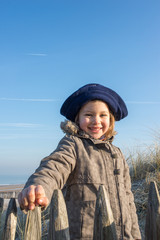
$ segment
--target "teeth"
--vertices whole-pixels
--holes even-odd
[[[102,129],[99,128],[89,128],[93,131],[98,131]]]

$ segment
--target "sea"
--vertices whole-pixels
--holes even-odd
[[[30,175],[6,175],[0,174],[0,185],[8,185],[21,184],[25,184],[25,183],[27,180],[29,176]]]

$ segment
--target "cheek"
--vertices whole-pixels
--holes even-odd
[[[79,121],[79,125],[82,130],[85,130],[87,126],[87,122],[85,118],[80,118]]]
[[[109,128],[110,126],[110,120],[109,119],[104,122],[105,127]]]

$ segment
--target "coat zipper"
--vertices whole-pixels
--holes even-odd
[[[118,163],[117,162],[117,154],[112,154],[113,162],[114,171],[115,179],[116,187],[117,191],[117,195],[119,204],[120,213],[121,217],[120,215],[121,227],[121,239],[123,240],[124,238],[124,227],[123,220],[122,209],[120,201],[119,189],[118,176],[120,173],[120,169],[117,168]]]
[[[115,179],[117,194],[119,206],[120,214],[121,230],[121,239],[119,240],[123,240],[124,238],[124,234],[123,223],[122,210],[120,202],[120,198],[118,188],[118,177],[119,176],[115,175]],[[109,145],[110,150],[113,160],[113,166],[114,170],[117,170],[117,158],[117,154],[116,154],[112,154],[112,151],[110,146]],[[100,153],[101,151],[102,158],[104,162],[105,168],[106,176],[108,176],[106,169],[106,165],[104,156],[103,155],[102,150],[99,149]],[[108,187],[109,186],[108,179],[108,177],[106,177],[107,183]],[[113,156],[115,155],[116,157],[116,158]],[[114,162],[114,158],[115,160],[115,164]]]

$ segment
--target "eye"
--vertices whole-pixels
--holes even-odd
[[[87,113],[84,115],[89,117],[93,115],[92,114],[88,113]]]
[[[99,115],[102,117],[108,117],[108,114],[104,114],[106,113]]]

